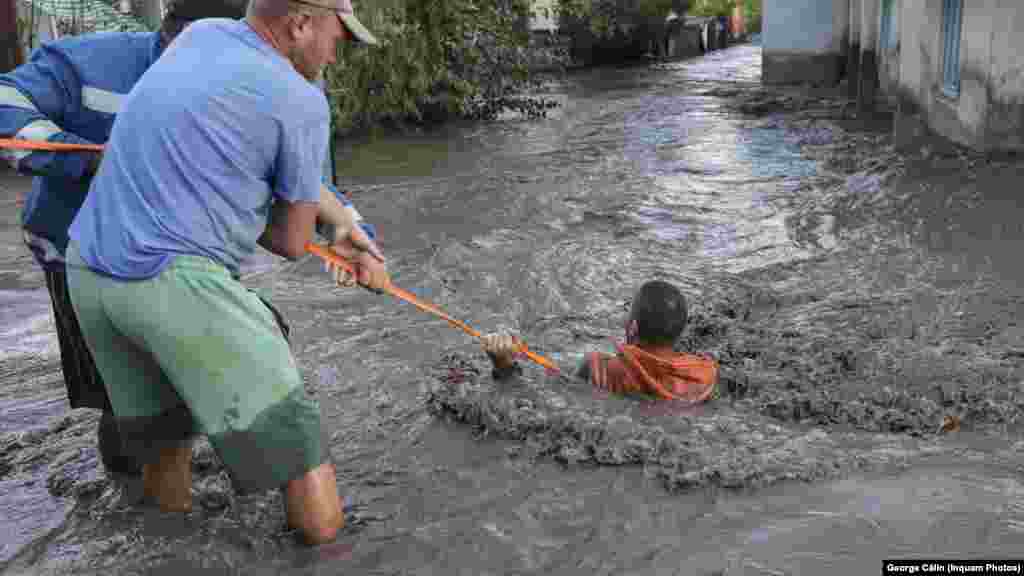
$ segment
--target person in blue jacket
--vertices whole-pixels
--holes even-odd
[[[77,144],[102,144],[107,141],[122,100],[178,34],[193,21],[205,18],[244,18],[247,0],[178,0],[171,3],[158,31],[145,33],[96,33],[60,39],[37,48],[27,63],[6,74],[0,74],[0,137]],[[102,153],[30,151],[0,148],[0,156],[21,173],[35,175],[21,218],[24,240],[43,270],[51,299],[60,349],[63,376],[71,408],[95,408],[103,411],[98,432],[100,458],[110,472],[132,476],[141,474],[141,464],[121,453],[122,443],[114,420],[108,395],[76,319],[67,288],[65,262],[69,227],[82,205],[101,160]],[[371,241],[376,238],[375,229],[361,218],[348,199],[327,182],[323,182],[350,211],[363,234]],[[333,270],[337,282],[350,286],[354,281],[339,270]],[[279,312],[267,303],[287,338],[288,328]],[[325,228],[317,228],[323,235],[333,234]]]

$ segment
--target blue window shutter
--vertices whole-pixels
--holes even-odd
[[[960,89],[960,65],[959,58],[963,0],[944,0],[942,25],[943,47],[942,90],[950,96],[958,96]]]
[[[882,0],[882,11],[880,33],[880,44],[882,51],[893,47],[891,40],[891,33],[893,0]]]

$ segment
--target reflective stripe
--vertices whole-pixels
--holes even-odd
[[[83,106],[94,111],[115,115],[119,112],[124,96],[121,94],[89,86],[82,87],[82,100]]]
[[[0,85],[0,105],[15,107],[34,111],[38,111],[34,104],[20,91],[12,86]]]
[[[20,139],[40,141],[46,141],[52,136],[63,131],[58,126],[48,119],[40,119],[29,123],[18,132],[15,137]]]
[[[36,256],[46,263],[65,263],[64,257],[53,243],[47,239],[33,234],[27,230],[23,230],[23,238],[25,243],[33,252]]]
[[[15,170],[19,170],[21,161],[33,152],[29,150],[27,150],[0,148],[0,158],[10,163]]]

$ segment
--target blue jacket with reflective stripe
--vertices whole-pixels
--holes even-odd
[[[0,74],[0,137],[71,143],[104,143],[108,140],[114,120],[123,99],[142,75],[159,56],[163,48],[160,33],[132,33],[110,32],[69,37],[45,44],[33,52],[29,62],[6,74]],[[36,242],[29,242],[36,259],[46,268],[61,267],[68,239],[68,229],[81,206],[89,189],[88,165],[93,152],[53,152],[0,149],[0,155],[23,173],[35,174],[32,190],[26,199],[21,221],[25,231],[50,243],[59,255]],[[369,236],[376,238],[373,226],[362,224]],[[342,202],[349,205],[347,198],[332,188]]]
[[[122,99],[160,54],[163,45],[159,33],[99,33],[65,38],[44,45],[34,51],[28,63],[0,77],[0,136],[44,141],[74,143],[106,143]],[[28,232],[48,240],[63,255],[68,239],[67,232],[89,189],[88,164],[93,153],[32,152],[4,149],[0,153],[20,171],[37,175],[22,214],[22,225]],[[45,266],[39,247],[32,245],[33,251]]]

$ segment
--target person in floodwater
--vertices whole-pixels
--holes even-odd
[[[99,33],[69,37],[45,44],[34,52],[28,63],[0,76],[0,137],[67,143],[106,143],[121,102],[142,75],[189,23],[205,18],[244,18],[247,0],[171,0],[158,31],[142,33]],[[84,340],[69,297],[66,282],[65,253],[68,240],[67,230],[85,198],[102,156],[95,152],[55,152],[0,149],[0,157],[9,162],[17,171],[35,176],[22,216],[23,239],[42,269],[51,299],[67,396],[71,408],[90,408],[103,411],[97,433],[100,460],[113,475],[140,476],[141,464],[121,453],[121,441],[104,384]],[[266,301],[286,336],[288,328],[283,316]],[[361,217],[344,195],[338,196],[357,222]],[[360,221],[360,227],[371,240],[376,238],[372,225]]]
[[[643,284],[634,297],[625,327],[625,345],[616,344],[618,355],[612,356],[597,352],[588,354],[575,372],[577,378],[590,382],[594,387],[618,394],[633,394],[651,396],[661,399],[699,403],[716,398],[718,394],[718,364],[711,358],[676,352],[673,347],[687,324],[687,308],[684,296],[675,286],[663,281],[651,281]],[[494,364],[493,376],[500,381],[520,372],[520,368],[515,359],[521,348],[521,343],[516,337],[506,334],[489,334],[484,337],[483,348]]]
[[[206,434],[239,493],[283,488],[287,522],[314,545],[332,540],[345,521],[318,401],[307,395],[296,362],[268,307],[236,280],[238,266],[260,246],[291,260],[301,257],[318,221],[335,227],[331,248],[354,264],[360,285],[379,292],[391,283],[382,257],[371,242],[360,245],[355,224],[336,196],[321,186],[321,170],[328,146],[329,111],[325,95],[313,83],[326,65],[335,61],[338,41],[377,42],[356,18],[349,0],[250,0],[245,20],[210,19],[192,23],[135,85],[115,121],[106,152],[86,198],[68,233],[68,287],[82,331],[106,384],[126,451],[143,461],[143,492],[166,512],[191,510],[191,437]]]

